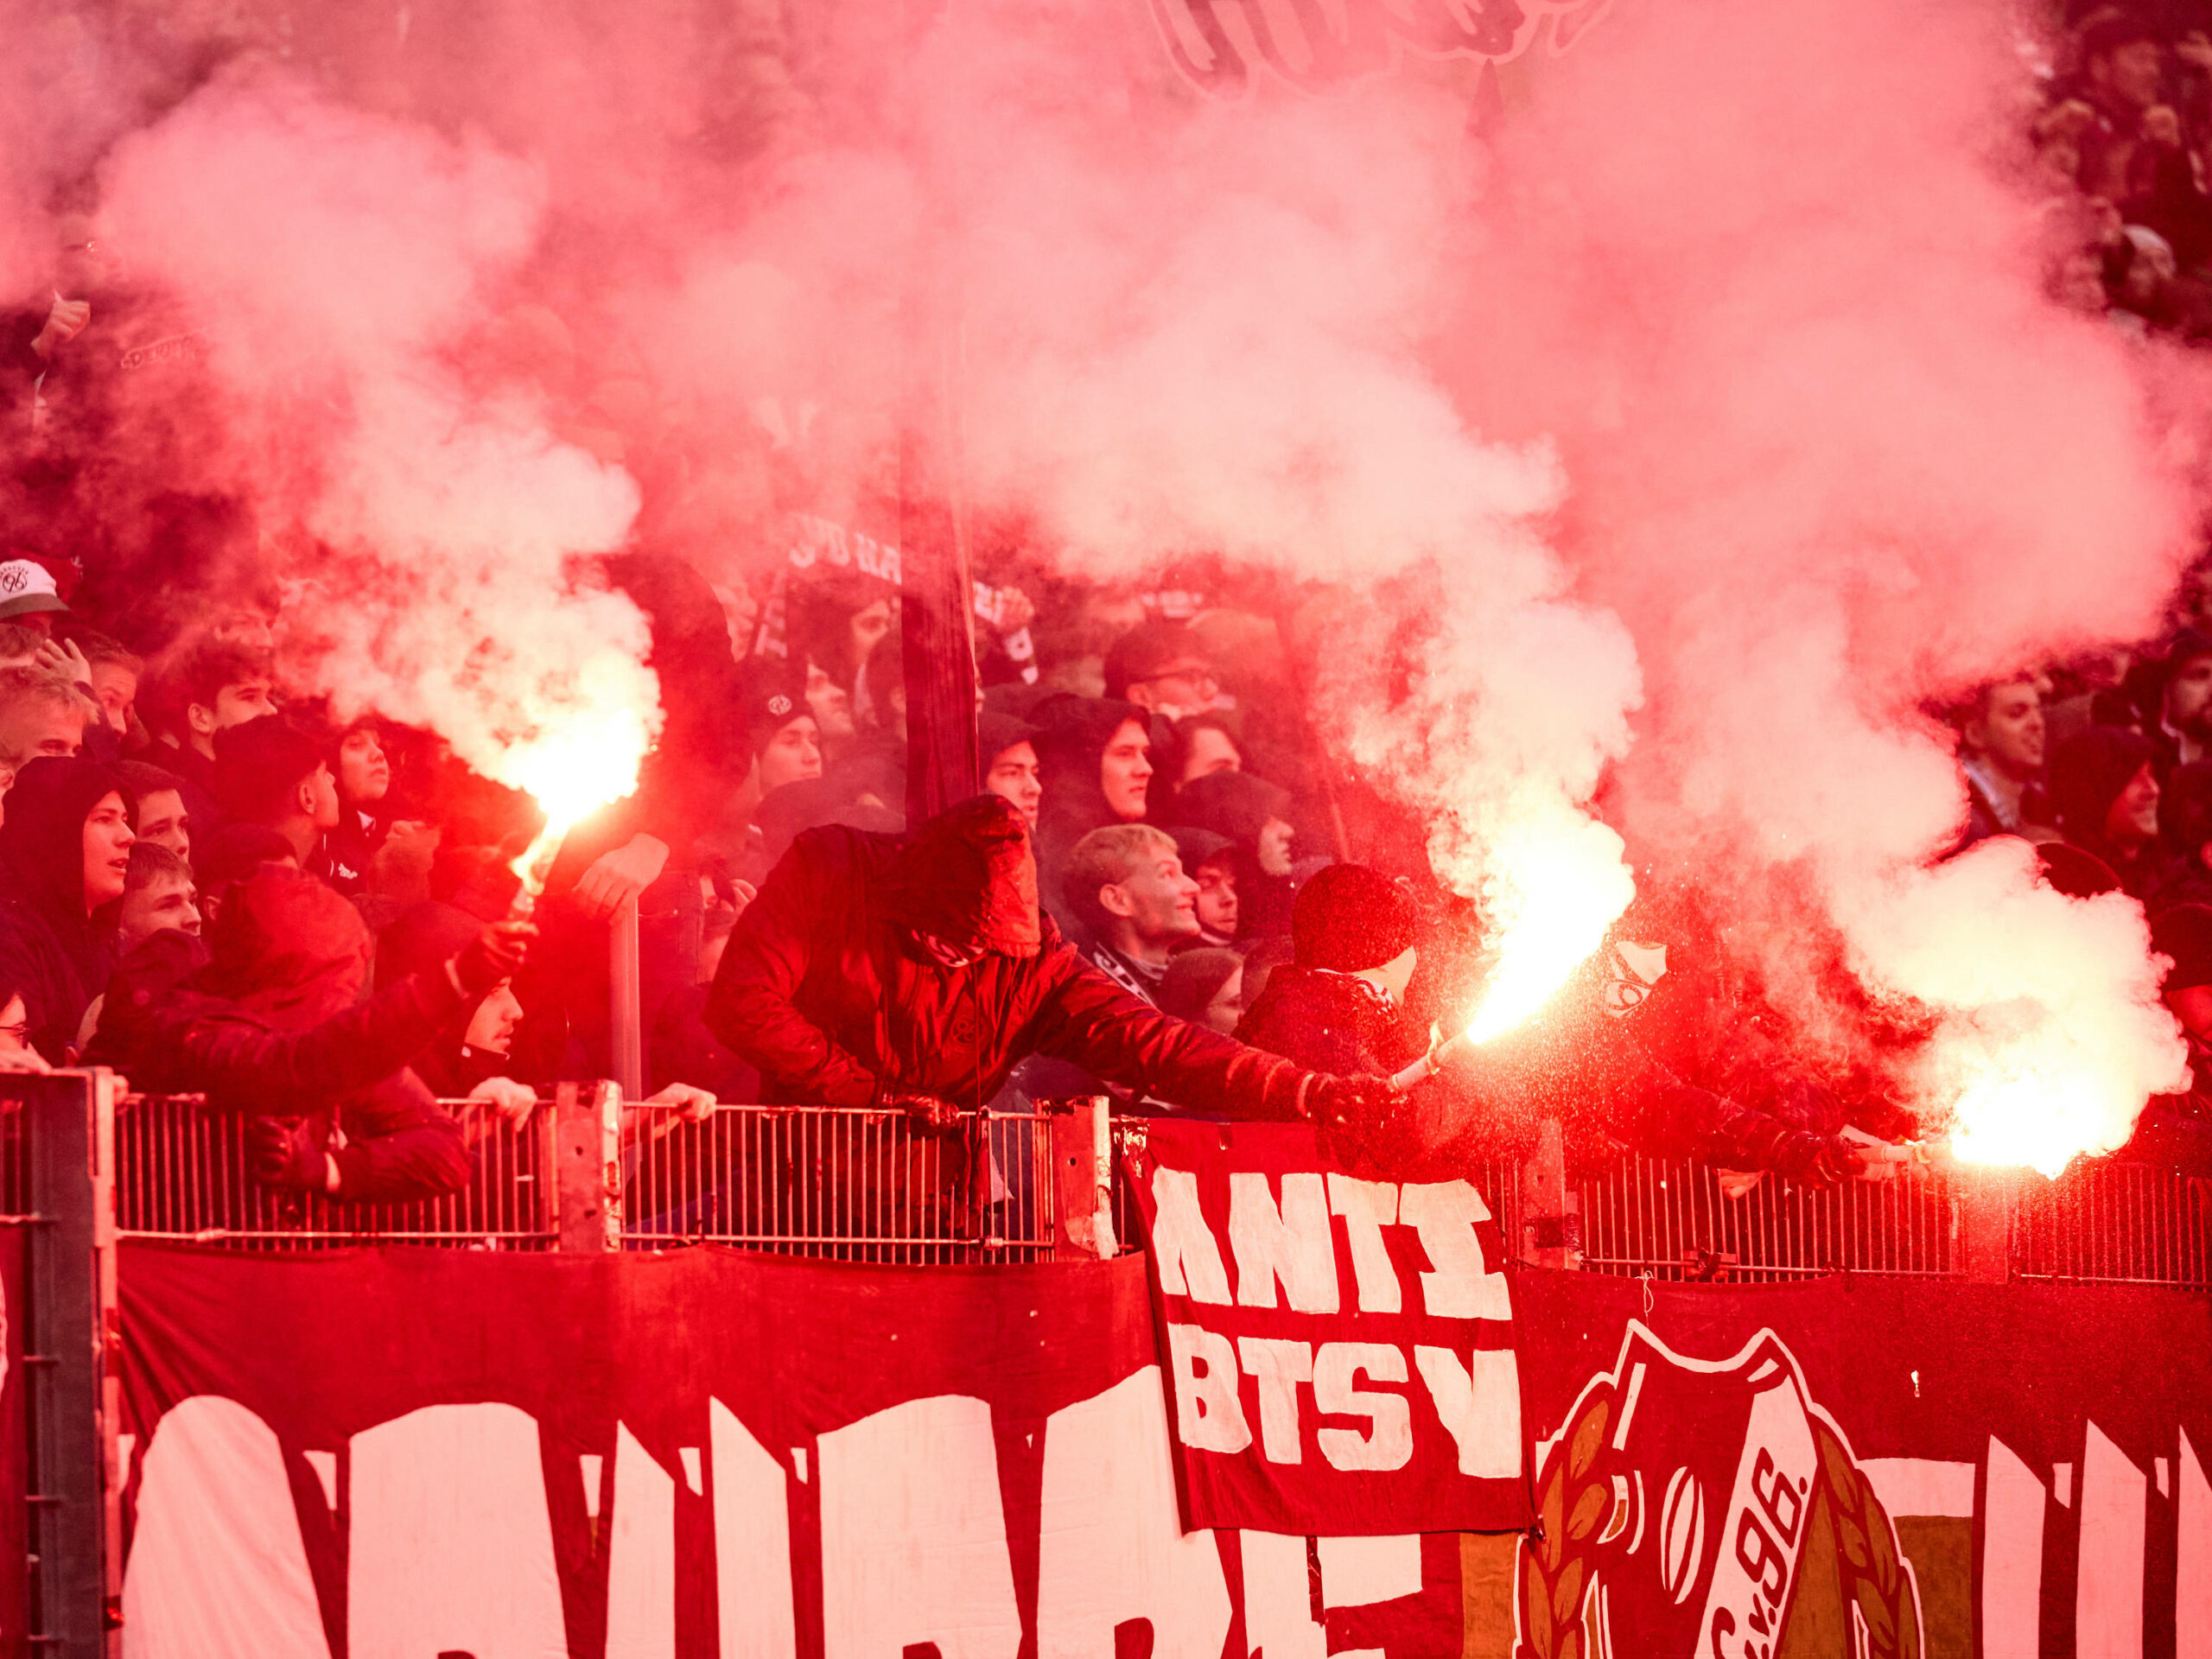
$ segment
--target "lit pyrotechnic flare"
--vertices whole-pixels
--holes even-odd
[[[2148,1097],[2188,1086],[2188,1052],[2173,1016],[2158,1000],[2164,962],[2153,954],[2142,906],[2120,893],[2078,900],[2053,890],[2041,876],[2033,848],[2012,837],[1996,836],[1929,869],[1906,869],[1842,895],[1863,978],[1884,994],[1902,997],[1931,1027],[1904,1080],[1920,1117],[1949,1134],[1952,1155],[1967,1163],[2030,1167],[2056,1176],[2076,1156],[2107,1154],[2126,1143]]]
[[[1494,842],[1484,885],[1485,910],[1492,920],[1493,966],[1471,1025],[1391,1079],[1395,1087],[1406,1090],[1461,1052],[1517,1028],[1538,1014],[1598,948],[1634,896],[1634,881],[1621,861],[1622,842],[1611,830],[1579,813],[1519,824]]]
[[[510,751],[500,779],[530,793],[547,816],[545,824],[530,847],[511,866],[524,885],[518,908],[526,912],[541,895],[564,837],[575,825],[591,812],[633,791],[651,740],[645,719],[637,709],[619,706],[599,706],[573,711],[559,725]]]

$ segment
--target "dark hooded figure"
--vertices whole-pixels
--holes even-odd
[[[1332,1072],[1394,1074],[1420,1057],[1428,1047],[1427,1031],[1406,1019],[1402,1000],[1416,960],[1422,918],[1411,897],[1402,886],[1363,866],[1338,864],[1317,872],[1299,894],[1292,911],[1293,963],[1274,971],[1236,1029],[1239,1039]]]
[[[124,891],[136,818],[136,801],[114,768],[79,758],[48,757],[30,760],[6,795],[0,831],[0,977],[16,986],[23,997],[31,1044],[51,1065],[67,1065],[86,1007],[105,986],[114,964],[114,915]]]
[[[156,934],[124,962],[111,982],[92,1058],[124,1071],[138,1086],[163,1092],[205,1092],[211,1109],[254,1116],[249,1136],[256,1176],[265,1183],[351,1201],[399,1201],[457,1190],[470,1171],[461,1131],[409,1063],[516,969],[532,933],[525,924],[480,929],[451,957],[361,1001],[373,945],[355,907],[316,879],[270,865],[235,887],[210,931],[211,949],[174,930]]]
[[[512,1075],[513,1063],[505,1048],[489,1046],[497,1039],[487,1035],[482,1046],[469,1040],[487,1003],[505,1003],[518,1018],[521,1007],[507,985],[499,982],[472,998],[411,1058],[410,1067],[440,1100],[462,1099],[491,1077]],[[381,992],[416,974],[440,974],[444,963],[458,957],[483,930],[484,921],[459,906],[435,899],[410,908],[389,925],[376,942],[375,982]],[[484,1023],[497,1027],[500,1008],[493,1007]]]
[[[1295,889],[1292,876],[1291,797],[1282,788],[1248,772],[1224,770],[1198,778],[1179,790],[1172,809],[1175,823],[1214,832],[1230,842],[1238,900],[1239,938],[1246,940],[1280,936],[1289,930]]]
[[[1086,963],[1039,909],[1037,874],[1020,814],[1002,798],[985,794],[958,804],[922,826],[908,842],[836,826],[802,833],[735,925],[708,1001],[707,1023],[728,1046],[760,1068],[767,1100],[906,1109],[923,1122],[940,1125],[996,1096],[1015,1063],[1033,1052],[1056,1056],[1099,1077],[1233,1117],[1345,1122],[1373,1103],[1370,1084],[1328,1077],[1158,1013]]]
[[[1144,819],[1153,773],[1149,715],[1132,703],[1062,694],[1042,700],[1028,717],[1039,732],[1031,741],[1037,754],[1042,792],[1035,846],[1046,908],[1065,928],[1072,923],[1060,907],[1059,879],[1072,846],[1094,829]]]
[[[2169,861],[2158,842],[2160,787],[2154,770],[2155,747],[2150,739],[2131,730],[2094,726],[2061,744],[2050,764],[2050,791],[2059,823],[2069,844],[2095,857],[2113,871],[2129,894],[2140,899],[2164,879]]]

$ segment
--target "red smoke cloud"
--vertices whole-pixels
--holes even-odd
[[[2190,536],[2196,435],[2155,423],[2145,387],[2189,373],[2044,298],[2036,207],[2007,177],[2019,64],[1997,8],[1930,10],[1897,0],[1716,1],[1631,12],[1479,9],[1519,53],[1487,141],[1470,137],[1478,64],[1406,54],[1320,97],[1288,90],[1239,22],[1249,91],[1211,97],[1178,75],[1150,19],[1103,0],[1052,9],[958,0],[925,17],[854,4],[740,8],[716,30],[677,7],[414,8],[391,34],[318,8],[194,91],[180,41],[103,36],[89,103],[115,136],[95,176],[118,235],[149,271],[217,318],[229,467],[266,484],[277,517],[353,554],[360,587],[322,671],[339,690],[435,723],[497,774],[518,720],[652,707],[627,605],[565,586],[563,556],[619,542],[645,481],[649,524],[717,576],[757,563],[778,506],[842,512],[883,493],[900,387],[916,372],[951,391],[957,471],[977,505],[1020,509],[1080,572],[1115,577],[1195,549],[1343,585],[1354,598],[1324,642],[1325,721],[1348,754],[1430,817],[1439,867],[1537,958],[1579,956],[1630,899],[1627,859],[1713,887],[1815,1053],[1849,1050],[1866,1010],[1908,1009],[1936,1033],[1906,1086],[1930,1113],[2037,1096],[2035,1160],[2120,1140],[2145,1092],[2177,1081],[2180,1052],[2132,906],[2063,900],[2002,849],[1929,868],[1961,815],[1954,767],[1921,700],[2049,652],[2152,629]],[[480,369],[537,302],[567,320],[524,376]],[[472,642],[530,639],[550,664],[496,654],[461,683]],[[58,175],[83,164],[83,117],[41,149]],[[564,439],[613,425],[622,467]]]

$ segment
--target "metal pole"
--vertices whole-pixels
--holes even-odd
[[[620,1162],[620,1134],[624,1090],[610,1080],[588,1085],[564,1082],[557,1086],[555,1105],[555,1179],[558,1197],[558,1248],[564,1252],[601,1253],[621,1249],[623,1217]]]
[[[1541,1267],[1575,1269],[1580,1266],[1581,1243],[1580,1195],[1567,1190],[1562,1129],[1560,1121],[1548,1116],[1539,1122],[1536,1147],[1522,1168],[1523,1249],[1526,1258]]]
[[[33,1451],[32,1549],[44,1625],[39,1647],[75,1659],[103,1659],[119,1649],[119,1510],[113,1347],[117,1342],[111,1075],[103,1071],[10,1078],[8,1093],[22,1100],[30,1211],[39,1218],[26,1242],[26,1361]]]
[[[1049,1122],[1053,1173],[1052,1188],[1054,1255],[1056,1259],[1104,1259],[1117,1255],[1111,1205],[1110,1096],[1093,1096],[1040,1105],[1053,1112]]]
[[[640,973],[639,899],[634,896],[624,900],[615,912],[610,924],[609,1006],[610,1066],[626,1099],[640,1100],[645,1097]]]

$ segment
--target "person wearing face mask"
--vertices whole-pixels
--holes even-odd
[[[79,758],[44,758],[27,763],[7,795],[5,822],[0,823],[0,977],[16,985],[24,1000],[30,1045],[53,1065],[71,1064],[70,1050],[86,1008],[115,967],[114,918],[127,885],[137,802],[112,767]]]
[[[1323,1071],[1392,1076],[1419,1058],[1428,1047],[1428,1033],[1405,1014],[1405,994],[1419,961],[1420,912],[1404,887],[1366,867],[1338,863],[1319,871],[1298,894],[1292,913],[1293,961],[1274,971],[1235,1029],[1238,1039]],[[1463,1077],[1446,1074],[1417,1085],[1407,1111],[1434,1111],[1433,1096],[1463,1087]],[[1402,1121],[1399,1138],[1376,1149],[1388,1162],[1409,1160],[1418,1146],[1416,1135]]]

